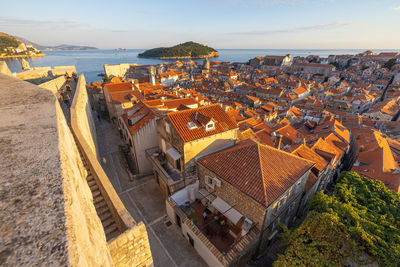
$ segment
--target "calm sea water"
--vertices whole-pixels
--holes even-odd
[[[37,67],[50,66],[50,67],[68,65],[74,65],[79,73],[84,73],[87,82],[99,81],[102,79],[97,75],[104,72],[103,64],[135,63],[143,65],[147,64],[152,65],[164,62],[172,62],[172,60],[162,60],[156,59],[138,58],[137,55],[145,50],[143,49],[130,49],[125,51],[107,50],[93,50],[71,51],[46,51],[47,56],[39,58],[28,59],[31,66]],[[299,50],[294,49],[290,50],[284,49],[218,49],[220,57],[211,60],[217,61],[238,62],[247,62],[248,60],[257,56],[263,56],[267,54],[272,55],[283,55],[290,54],[293,56],[300,56],[317,55],[322,57],[326,57],[332,54],[338,55],[343,54],[356,54],[364,51],[367,49],[351,50],[340,49],[338,50]],[[21,60],[8,60],[7,63],[12,72],[21,72]],[[374,52],[378,53],[384,50],[373,50]]]

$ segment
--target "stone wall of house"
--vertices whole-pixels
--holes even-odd
[[[205,183],[205,176],[216,177],[221,180],[221,187],[215,186],[213,192],[214,190],[214,195],[218,196],[235,208],[239,212],[253,221],[258,229],[261,229],[266,211],[267,209],[250,197],[241,192],[227,182],[220,178],[214,173],[198,163],[199,185],[200,188],[206,188],[207,186]]]
[[[79,131],[83,136],[95,155],[98,156],[97,149],[98,148],[96,131],[94,119],[92,114],[92,110],[90,105],[86,88],[86,83],[85,78],[82,73],[79,77],[76,87],[75,95],[71,107],[71,126],[75,131]]]
[[[216,150],[233,144],[238,137],[238,129],[234,129],[210,136],[184,143],[173,125],[166,116],[165,117],[157,121],[157,130],[159,137],[159,147],[162,148],[161,139],[164,139],[167,145],[165,149],[169,149],[172,146],[180,153],[183,159],[181,163],[183,174],[186,184],[189,184],[193,182],[197,179],[197,172],[195,160],[196,156],[204,155]],[[166,131],[166,124],[169,124],[169,132]]]
[[[157,121],[157,132],[160,140],[162,140],[160,138],[163,138],[166,142],[167,143],[171,144],[183,157],[184,153],[184,144],[178,133],[167,117],[163,117]],[[167,124],[168,122],[170,131],[168,133],[166,130],[166,122]],[[159,147],[162,148],[161,141],[160,142],[159,140]],[[167,149],[171,148],[167,146],[166,149]]]
[[[0,244],[1,258],[1,265],[12,266],[47,266],[51,265],[64,266],[112,266],[112,259],[107,247],[104,231],[93,204],[92,195],[85,178],[87,174],[82,162],[72,135],[57,100],[50,91],[6,75],[0,73],[0,120],[2,125],[0,133],[0,146],[2,179],[0,181],[0,215],[1,219],[0,230],[2,232]]]
[[[153,262],[146,228],[143,223],[140,223],[135,227],[126,231],[110,242],[108,244],[108,248],[111,254],[114,266],[150,266]]]
[[[197,173],[196,160],[197,157],[211,153],[226,147],[234,145],[235,142],[238,137],[238,129],[234,129],[227,131],[223,132],[189,142],[184,143],[184,153],[185,175],[186,181],[188,184],[194,182],[198,177]]]

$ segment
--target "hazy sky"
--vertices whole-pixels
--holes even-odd
[[[34,42],[45,45],[70,44],[95,46],[101,48],[147,48],[171,45],[191,40],[209,45],[216,48],[284,48],[324,49],[335,48],[351,48],[400,49],[400,0],[226,0],[180,0],[124,1],[120,0],[106,1],[71,0],[67,1],[30,1],[19,0],[2,3],[0,11],[0,31],[26,38]]]

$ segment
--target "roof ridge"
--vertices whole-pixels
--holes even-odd
[[[267,205],[268,201],[267,197],[266,188],[265,178],[264,175],[263,168],[260,151],[260,143],[256,142],[255,142],[257,145],[258,159],[260,166],[262,180],[264,195],[265,201],[265,205]]]
[[[309,163],[315,164],[315,163],[309,160],[302,158],[291,153],[287,152],[283,150],[278,149],[271,146],[266,145],[259,143],[259,145],[267,148],[268,149],[274,150],[280,152],[281,152],[290,156],[301,160],[311,162]]]
[[[213,106],[219,106],[219,104],[213,104],[209,105],[203,106],[193,109],[190,109],[178,111],[172,112],[167,114],[169,118],[170,115],[178,114],[177,113],[181,114],[187,112],[193,112],[195,110],[203,109]]]

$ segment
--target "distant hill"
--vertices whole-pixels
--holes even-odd
[[[0,32],[0,59],[15,58],[34,57],[41,56],[45,56],[45,54],[36,47],[32,45],[32,46],[27,45],[25,51],[23,51],[17,52],[17,49],[21,42],[15,37],[5,33]]]
[[[3,50],[9,47],[13,47],[14,48],[18,47],[19,43],[17,39],[13,36],[9,35],[5,33],[0,32],[0,50]]]
[[[63,44],[56,46],[46,46],[37,44],[30,41],[24,38],[20,37],[16,37],[20,42],[24,42],[25,44],[29,44],[41,50],[48,50],[46,51],[53,50],[95,50],[99,48],[88,46],[79,46],[73,45]]]
[[[88,46],[79,46],[73,45],[61,44],[63,45],[53,46],[49,46],[44,49],[45,50],[96,50],[99,48]]]
[[[171,59],[197,58],[218,57],[218,52],[213,48],[198,43],[192,42],[185,42],[185,43],[177,45],[170,47],[166,47],[154,48],[146,51],[137,55],[140,57],[150,58]]]

